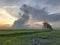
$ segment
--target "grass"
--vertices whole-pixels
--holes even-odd
[[[53,31],[49,32],[49,31],[35,30],[8,30],[2,31],[1,29],[0,34],[0,45],[39,45],[37,44],[42,45],[60,45],[60,31],[58,30]],[[4,35],[6,36],[1,36]]]

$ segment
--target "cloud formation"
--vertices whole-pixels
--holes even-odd
[[[47,14],[49,13],[45,11],[46,8],[41,9],[37,9],[33,7],[27,6],[26,4],[26,7],[24,7],[22,6],[21,8],[24,13],[25,11],[23,10],[28,10],[28,12],[31,16],[32,14],[33,19],[39,20],[42,21],[42,20],[45,21],[52,21],[50,22],[59,21],[60,19],[60,14]]]
[[[59,2],[60,2],[59,0],[51,0],[53,1],[49,0],[0,0],[1,4],[0,7],[5,7],[5,9],[12,15],[16,15],[14,16],[18,15],[19,9],[21,6],[21,5],[26,4],[36,8],[40,8],[39,9],[46,7],[47,12],[54,13],[60,13],[60,9],[59,11],[60,7],[60,5],[59,4],[60,4]],[[59,5],[59,6],[56,6],[58,5]],[[12,9],[12,7],[13,7],[13,8]]]
[[[22,14],[21,18],[14,22],[13,28],[22,29],[26,28],[26,26],[24,26],[25,24],[29,19],[29,14],[27,10],[23,10],[25,11],[23,15]],[[25,6],[25,5],[24,4],[24,6]]]
[[[0,8],[3,8],[8,14],[5,17],[7,17],[8,15],[11,15],[11,17],[18,17],[15,19],[20,18],[13,23],[16,25],[18,24],[18,25],[23,25],[25,28],[29,27],[24,24],[28,21],[28,24],[32,26],[32,25],[37,25],[38,26],[38,24],[36,24],[38,22],[40,23],[42,21],[54,22],[54,23],[57,22],[56,25],[59,25],[59,23],[58,23],[60,21],[60,14],[59,13],[60,13],[60,0],[0,0]],[[20,21],[25,19],[25,16],[26,14],[24,12],[26,12],[24,10],[28,10],[29,12],[28,16],[27,15],[28,19],[25,20],[25,21]],[[19,15],[19,11],[20,13],[24,13],[24,16],[21,19],[21,15]],[[22,5],[24,4],[26,4],[27,6],[26,8],[22,8],[23,7]],[[22,10],[20,11],[19,8],[22,8]],[[7,19],[12,20],[10,18]],[[22,24],[19,24],[20,23],[22,22]],[[2,18],[2,15],[0,19]],[[31,25],[31,23],[34,23]],[[29,18],[31,17],[32,19]],[[4,16],[4,14],[2,14]],[[16,24],[15,22],[17,22]],[[26,8],[28,8],[26,9]],[[20,22],[18,23],[18,22]],[[22,7],[21,7],[22,6]],[[22,12],[21,11],[22,11]],[[1,15],[1,14],[0,15]],[[23,14],[22,14],[23,15]],[[24,17],[24,18],[23,18]],[[58,23],[58,24],[57,24]],[[55,25],[55,24],[54,25]],[[39,25],[40,26],[40,25]],[[21,26],[20,27],[21,27]]]
[[[2,4],[0,6],[7,6],[18,5],[22,2],[24,1],[22,0],[0,0],[0,4]]]
[[[15,20],[14,26],[20,27],[23,25],[24,27],[25,25],[25,21],[26,23],[29,19],[29,15],[33,17],[32,18],[33,22],[40,22],[40,21],[53,22],[60,21],[60,15],[58,14],[47,14],[49,13],[45,11],[45,8],[41,9],[37,9],[33,7],[28,6],[24,4],[21,8],[20,8],[23,13],[24,13],[22,17],[23,18],[21,18],[16,21]],[[32,23],[32,25],[33,25],[33,24]],[[15,28],[16,28],[17,27],[15,27]]]
[[[60,0],[51,0],[53,1],[49,0],[47,2],[47,4],[49,4],[53,6],[60,6]]]

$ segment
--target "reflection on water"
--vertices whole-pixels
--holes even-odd
[[[48,37],[48,36],[43,37],[39,37],[31,36],[33,37],[28,37],[21,39],[16,39],[15,42],[16,42],[15,45],[52,45],[52,41],[53,42],[56,40],[52,37]]]
[[[11,39],[9,39],[3,42],[0,42],[0,45],[60,45],[60,38],[55,36],[56,37],[52,36],[42,35],[44,36],[35,36],[23,37],[14,37]]]

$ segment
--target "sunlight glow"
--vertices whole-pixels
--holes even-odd
[[[16,18],[12,16],[4,9],[0,8],[0,25],[3,24],[9,24],[11,26],[16,19]]]
[[[28,24],[27,25],[32,28],[38,28],[42,27],[43,23],[42,21],[38,22],[28,22]]]

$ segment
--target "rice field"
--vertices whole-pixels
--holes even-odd
[[[49,32],[49,31],[35,30],[0,30],[0,45],[60,45],[60,30],[56,30]]]

